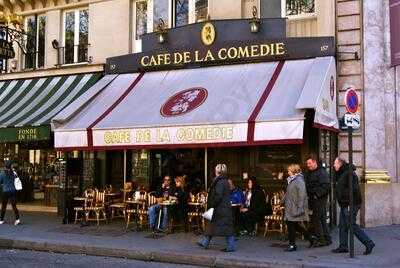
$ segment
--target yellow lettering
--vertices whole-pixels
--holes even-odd
[[[268,45],[263,44],[265,45],[261,45],[261,50],[260,54],[263,58],[263,56],[267,56],[270,52],[270,46]]]
[[[204,59],[205,63],[207,61],[211,61],[209,60],[214,61],[215,61],[215,59],[211,51],[209,50],[208,50],[206,55]]]
[[[285,54],[285,47],[284,43],[277,43],[276,46],[276,55],[281,55]]]
[[[243,49],[243,47],[239,47],[238,52],[238,58],[247,58],[249,57],[249,53],[248,46],[244,47]]]
[[[227,54],[226,56],[227,50],[226,48],[221,48],[218,52],[218,57],[220,60],[224,60],[227,59]]]
[[[184,59],[184,63],[190,63],[190,52],[184,52],[183,55]]]
[[[141,65],[147,67],[149,64],[148,60],[149,62],[149,56],[145,56],[141,58]]]
[[[236,59],[238,54],[238,50],[234,47],[232,47],[228,49],[228,58],[231,59]]]
[[[259,46],[255,45],[252,45],[251,48],[251,57],[258,57],[260,56],[259,51]]]
[[[174,64],[180,64],[182,62],[183,58],[182,54],[178,52],[174,53]]]

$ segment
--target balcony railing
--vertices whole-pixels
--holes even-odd
[[[60,47],[58,49],[58,65],[72,64],[88,62],[89,61],[88,54],[88,50],[89,44],[81,44],[77,45]]]
[[[315,0],[286,0],[286,16],[297,15],[307,14],[314,13],[315,11]]]

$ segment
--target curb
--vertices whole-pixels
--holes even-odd
[[[101,247],[65,244],[53,242],[21,240],[0,238],[0,248],[29,250],[67,254],[83,254],[97,256],[107,257],[124,258],[142,261],[167,263],[208,267],[225,268],[240,268],[244,267],[249,268],[270,268],[274,267],[285,268],[302,268],[308,265],[306,264],[290,263],[274,260],[273,259],[266,261],[243,260],[242,258],[229,258],[227,257],[181,254],[169,251],[163,251],[128,249],[121,249]],[[312,265],[307,267],[312,267]]]

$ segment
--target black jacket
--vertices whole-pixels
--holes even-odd
[[[168,192],[169,197],[170,196],[174,196],[175,190],[175,188],[174,187],[170,185],[168,188],[169,189],[164,189],[161,184],[157,189],[157,190],[154,195],[156,198],[160,198],[163,197],[164,192]]]
[[[174,216],[181,220],[184,220],[186,217],[188,209],[188,195],[186,191],[184,189],[180,188],[175,188],[174,192],[174,196],[176,197],[178,202],[174,211]]]
[[[350,205],[349,182],[348,176],[349,174],[349,164],[345,163],[347,164],[342,165],[342,166],[336,174],[336,197],[338,202],[341,207],[348,206]],[[355,172],[355,168],[353,165],[352,169],[353,195],[353,205],[358,206],[362,204],[362,197],[357,175]]]
[[[211,222],[207,225],[207,229],[205,233],[208,236],[229,236],[234,234],[233,221],[233,216],[231,204],[230,199],[230,189],[228,181],[225,176],[220,176],[215,178],[211,185],[208,193],[207,204],[208,209],[210,208],[214,208],[213,216]]]
[[[253,190],[252,191],[252,195],[250,201],[250,205],[249,210],[250,212],[254,212],[257,216],[258,220],[259,220],[263,219],[267,212],[266,199],[265,195],[261,188],[258,187]],[[245,193],[245,197],[246,199],[246,195]]]
[[[305,177],[306,187],[308,198],[310,203],[324,199],[328,196],[330,189],[330,182],[328,174],[324,168],[320,167],[319,166],[316,170],[305,173]]]

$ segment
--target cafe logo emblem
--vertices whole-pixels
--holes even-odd
[[[165,117],[177,116],[185,114],[195,109],[204,103],[207,98],[208,94],[207,90],[203,88],[199,87],[195,87],[181,91],[177,93],[168,99],[162,106],[160,110],[161,115]]]
[[[335,94],[335,83],[334,78],[335,77],[331,76],[330,83],[330,94],[332,101],[333,101]]]
[[[201,39],[204,45],[208,46],[212,44],[215,40],[216,36],[216,33],[215,28],[213,24],[208,22],[203,25],[201,32]]]

